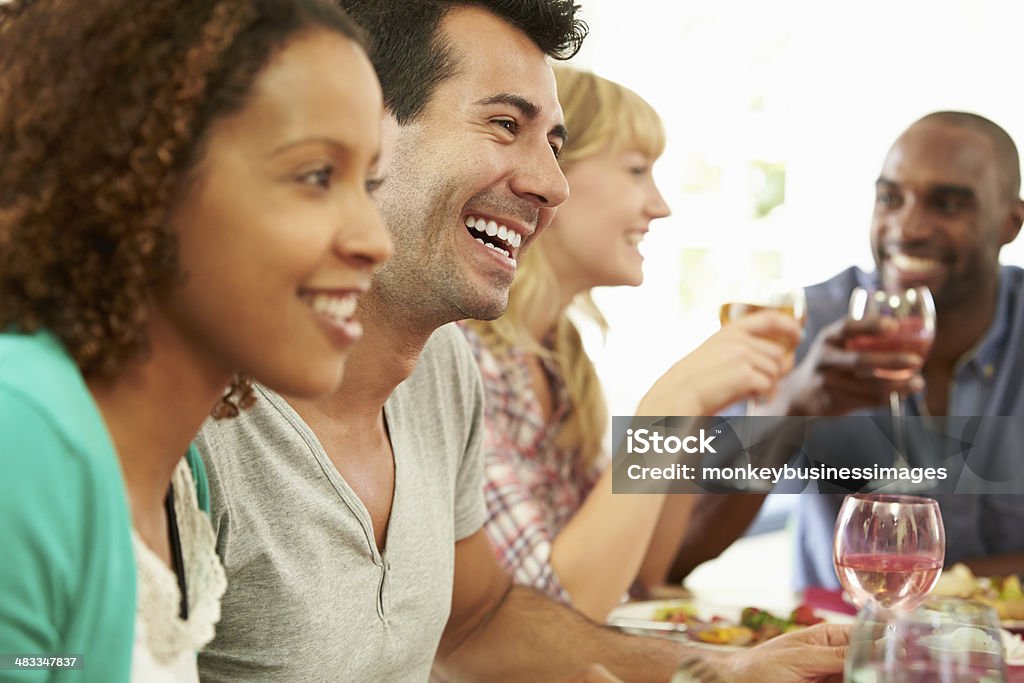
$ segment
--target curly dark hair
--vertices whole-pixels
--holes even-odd
[[[589,28],[577,15],[580,7],[571,0],[396,0],[337,0],[340,5],[367,30],[370,42],[370,56],[380,79],[386,107],[400,125],[414,120],[425,108],[437,86],[456,72],[457,64],[449,46],[439,35],[440,22],[452,8],[469,6],[477,7],[490,12],[521,30],[548,56],[561,60],[569,59],[578,52]]]
[[[172,203],[186,191],[212,121],[242,109],[255,77],[274,54],[295,34],[313,29],[330,29],[365,46],[362,30],[331,0],[16,0],[0,5],[0,208],[0,329],[30,333],[43,327],[58,337],[86,377],[117,375],[126,364],[145,357],[148,350],[146,327],[153,300],[182,280],[175,236],[165,221]],[[249,381],[237,378],[215,412],[223,417],[252,401]]]

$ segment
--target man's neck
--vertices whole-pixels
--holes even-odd
[[[993,323],[999,297],[999,279],[998,275],[985,289],[984,295],[959,305],[938,309],[936,316],[936,332],[935,341],[926,362],[926,370],[933,368],[942,371],[951,372],[964,355],[981,342]]]

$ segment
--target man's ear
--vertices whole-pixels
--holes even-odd
[[[1004,227],[1003,244],[1008,244],[1016,238],[1024,222],[1024,200],[1019,198],[1015,198],[1012,203],[1009,211],[1004,222]]]

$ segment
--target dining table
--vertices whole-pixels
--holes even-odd
[[[767,610],[781,616],[787,615],[798,605],[809,605],[815,614],[830,622],[839,623],[853,623],[857,610],[838,589],[812,587],[800,592],[780,588],[768,590],[762,585],[754,591],[739,586],[727,589],[721,586],[694,591],[678,586],[665,586],[654,589],[640,601],[624,603],[610,614],[608,623],[628,632],[678,639],[687,639],[686,626],[674,629],[646,623],[658,606],[687,605],[700,615],[719,615],[729,620],[737,618],[743,608],[749,606]],[[1024,683],[1024,660],[1016,660],[1016,665],[1007,665],[1007,683]],[[709,650],[723,649],[709,644]]]

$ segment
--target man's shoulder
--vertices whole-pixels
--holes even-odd
[[[871,286],[875,279],[874,274],[866,272],[856,266],[851,266],[825,280],[809,286],[805,289],[808,300],[841,300],[845,305],[853,289],[857,287]]]
[[[460,363],[473,362],[472,351],[466,338],[456,323],[449,323],[435,330],[429,339],[424,349],[423,357],[441,358]]]
[[[1019,299],[1024,298],[1020,296],[1024,289],[1024,271],[1021,267],[1010,265],[1003,265],[1001,268],[1001,282],[1005,284]]]
[[[851,292],[857,287],[872,286],[874,281],[874,274],[868,273],[855,266],[846,269],[828,279],[805,288],[807,304],[807,322],[806,329],[808,337],[804,344],[809,344],[819,329],[843,317],[847,314]]]
[[[479,374],[473,354],[468,342],[455,323],[450,323],[439,328],[432,334],[424,348],[410,377],[399,386],[405,391],[439,383],[445,386],[468,388],[479,381]]]

